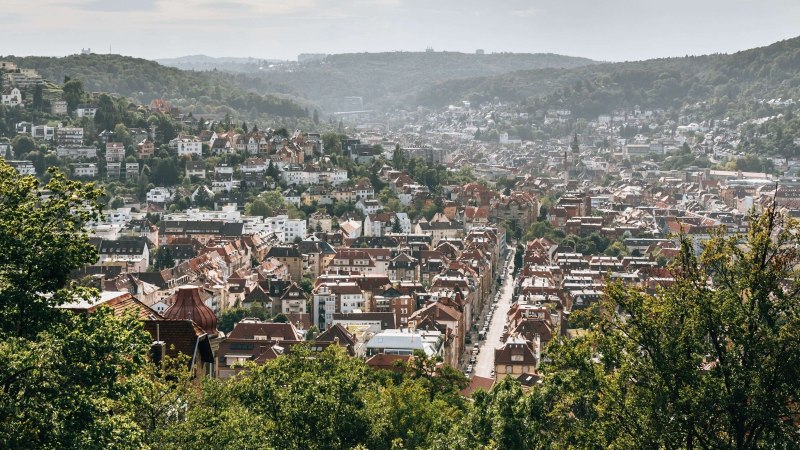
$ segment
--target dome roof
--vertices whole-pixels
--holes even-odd
[[[172,296],[173,304],[162,315],[167,319],[174,319],[183,320],[188,319],[194,322],[210,335],[218,335],[216,314],[204,303],[201,296],[201,289],[196,286],[183,286],[178,288],[177,292]]]

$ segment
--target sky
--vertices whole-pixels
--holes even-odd
[[[421,0],[3,0],[3,36],[0,40],[0,55],[26,55],[65,56],[90,47],[94,53],[114,53],[152,59],[200,54],[219,56],[293,60],[301,53],[337,53],[434,50],[473,52],[477,49],[493,52],[555,53],[607,61],[619,61],[713,53],[728,53],[768,44],[800,35],[800,0]]]

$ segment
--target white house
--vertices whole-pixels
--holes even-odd
[[[146,199],[148,203],[158,203],[163,204],[168,201],[173,199],[173,194],[168,188],[164,187],[156,187],[147,192]]]
[[[75,111],[77,117],[81,118],[84,117],[92,118],[96,115],[97,107],[93,105],[86,104],[78,105]]]
[[[189,138],[185,137],[179,137],[181,138],[176,138],[170,141],[168,145],[170,149],[176,152],[179,157],[182,156],[195,154],[196,155],[202,155],[202,142],[198,139],[193,137]]]
[[[362,199],[355,204],[355,208],[361,211],[365,215],[374,214],[382,210],[383,206],[379,200],[375,199]]]
[[[16,106],[21,104],[22,100],[21,93],[19,89],[15,87],[11,88],[8,88],[3,91],[1,97],[0,97],[2,105],[7,106]]]
[[[87,163],[85,164],[75,164],[73,171],[73,176],[83,178],[92,178],[97,177],[98,171],[96,164]]]
[[[318,285],[313,294],[313,309],[312,314],[314,323],[320,330],[325,329],[332,324],[334,314],[343,313],[350,313],[358,311],[363,311],[365,307],[365,298],[363,292],[356,282],[328,282]]]

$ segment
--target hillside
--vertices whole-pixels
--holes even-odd
[[[238,73],[250,73],[259,71],[259,69],[273,63],[281,63],[286,62],[281,60],[267,59],[262,59],[250,57],[212,57],[205,55],[188,55],[183,57],[158,59],[155,61],[164,66],[173,67],[183,70],[208,71],[218,70],[222,71]]]
[[[765,98],[800,98],[800,37],[773,44],[728,55],[722,54],[648,60],[638,62],[610,63],[560,70],[551,69],[522,71],[500,75],[446,81],[423,89],[417,97],[419,105],[441,106],[463,99],[478,101],[497,99],[508,101],[526,99],[533,108],[543,109],[561,107],[572,109],[574,116],[590,118],[618,107],[637,105],[654,108],[667,108],[704,100],[721,113],[731,104]]]
[[[173,105],[197,115],[223,116],[227,113],[250,120],[274,117],[300,118],[309,116],[307,108],[314,105],[301,105],[289,97],[265,93],[257,94],[230,81],[228,74],[216,72],[192,72],[164,66],[148,60],[117,55],[92,55],[74,55],[61,58],[45,57],[3,57],[3,59],[15,61],[20,67],[36,69],[45,79],[61,82],[65,76],[81,79],[89,91],[100,91],[122,95],[145,104],[156,98],[166,98]]]
[[[377,108],[399,106],[413,106],[418,93],[424,89],[447,80],[504,74],[515,71],[548,68],[572,68],[596,63],[589,59],[550,54],[521,54],[505,53],[481,55],[452,52],[389,52],[385,53],[363,53],[331,55],[321,62],[299,64],[286,64],[270,70],[259,70],[255,64],[251,74],[233,76],[233,81],[245,88],[265,92],[279,92],[303,97],[320,105],[329,112],[343,109],[343,97],[354,96],[363,97],[364,108]],[[241,65],[237,64],[229,71],[238,73]],[[223,68],[232,66],[221,64]]]

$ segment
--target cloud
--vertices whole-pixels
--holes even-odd
[[[157,0],[92,0],[83,2],[69,3],[64,5],[69,6],[86,11],[105,12],[120,12],[143,11],[155,11],[157,8]]]

